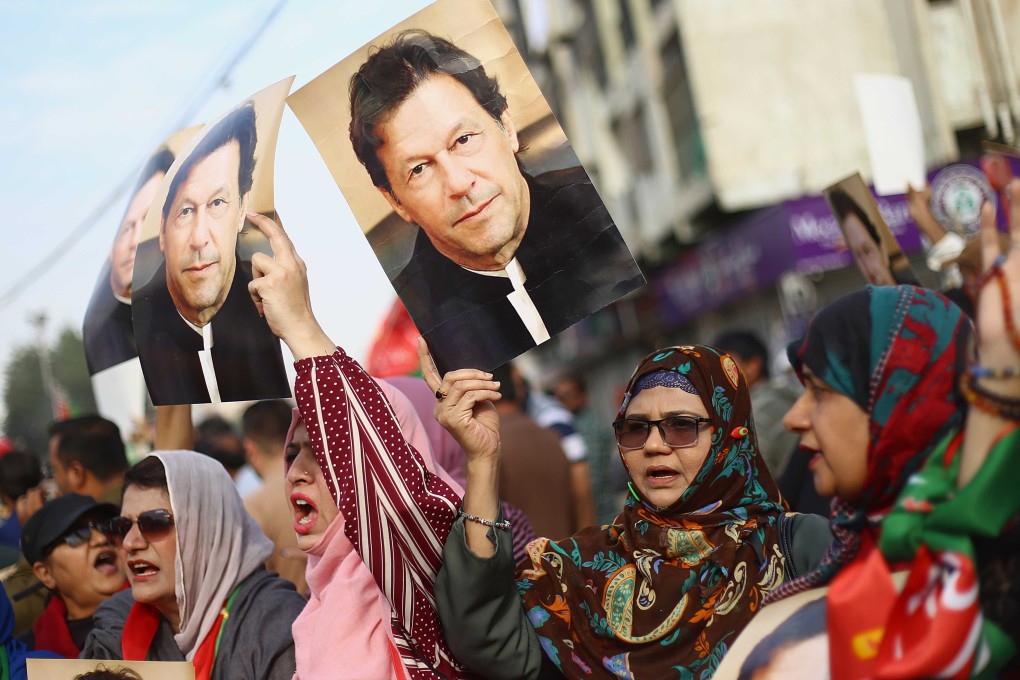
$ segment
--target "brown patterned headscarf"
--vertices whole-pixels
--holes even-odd
[[[768,592],[784,580],[784,566],[778,542],[778,523],[783,510],[776,486],[758,452],[747,385],[731,357],[711,347],[697,345],[665,348],[645,357],[631,377],[620,414],[624,414],[639,384],[670,385],[673,373],[684,377],[699,395],[711,419],[711,449],[691,485],[670,508],[654,508],[634,492],[615,524],[585,529],[567,540],[538,539],[528,547],[530,562],[518,574],[517,584],[530,621],[537,633],[544,651],[568,677],[615,678],[709,677]]]

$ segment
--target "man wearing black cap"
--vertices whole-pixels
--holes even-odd
[[[37,578],[52,593],[48,605],[30,633],[21,638],[36,650],[48,650],[69,658],[76,658],[93,626],[93,614],[100,604],[125,587],[125,577],[119,566],[115,549],[101,528],[119,512],[116,506],[97,502],[92,498],[76,494],[68,494],[47,503],[25,524],[22,534],[22,549]]]

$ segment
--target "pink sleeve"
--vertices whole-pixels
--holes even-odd
[[[346,521],[344,530],[393,608],[396,617],[394,639],[408,641],[408,648],[402,650],[441,666],[451,662],[434,607],[434,580],[442,561],[442,548],[459,508],[460,498],[447,483],[431,471],[420,453],[410,446],[402,434],[398,421],[383,391],[356,361],[339,348],[330,356],[311,357],[296,362],[295,396],[313,448],[329,488]]]
[[[402,390],[384,379],[375,379],[388,401],[395,415],[402,433],[407,442],[421,455],[428,470],[437,475],[451,487],[459,497],[463,497],[464,488],[455,480],[451,476],[438,461],[432,448],[428,433],[411,400]]]

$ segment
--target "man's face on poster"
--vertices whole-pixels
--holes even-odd
[[[867,228],[856,214],[851,212],[843,217],[841,225],[848,248],[853,255],[866,280],[873,285],[897,285],[890,269],[888,255],[883,244],[874,239]]]
[[[527,226],[530,204],[528,186],[516,162],[519,140],[507,109],[497,121],[480,106],[470,91],[453,77],[439,73],[426,78],[392,114],[375,127],[383,144],[376,150],[392,189],[382,192],[393,208],[404,220],[421,226],[438,251],[459,265],[478,270],[501,269],[513,257]]]
[[[187,178],[179,185],[160,233],[159,244],[166,261],[167,286],[179,312],[192,323],[201,326],[209,322],[225,301],[230,289],[236,265],[235,250],[237,235],[243,227],[249,195],[239,196],[238,177],[240,161],[240,146],[236,140],[232,140],[194,164]]]
[[[133,269],[140,231],[151,203],[161,182],[165,175],[161,172],[157,172],[141,185],[129,204],[123,220],[118,230],[110,255],[111,274],[110,281],[113,294],[129,299],[131,293]]]

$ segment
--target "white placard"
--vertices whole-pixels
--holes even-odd
[[[139,423],[145,418],[146,390],[143,375],[138,357],[128,360],[92,375],[92,385],[98,412],[102,416],[116,423],[120,429],[122,438],[127,442]]]
[[[882,74],[855,74],[854,86],[861,115],[872,169],[872,178],[876,195],[906,194],[908,184],[920,189],[926,183],[924,141],[920,118],[911,81],[906,77]]]

